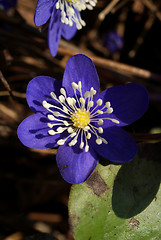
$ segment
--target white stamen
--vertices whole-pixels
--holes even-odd
[[[101,114],[105,113],[104,112],[100,110],[96,110],[98,111],[95,113]]]
[[[106,108],[110,108],[111,104],[109,101],[105,103]]]
[[[53,112],[53,115],[57,117],[60,116],[64,116],[62,115],[58,112]]]
[[[49,135],[54,135],[58,133],[53,130],[50,130],[48,131]]]
[[[90,96],[90,92],[88,91],[86,91],[84,95],[85,99],[89,98]]]
[[[68,127],[67,132],[68,130],[68,134],[69,133],[75,132],[74,131],[72,127]]]
[[[89,126],[85,126],[83,129],[85,131],[87,131],[91,128]]]
[[[103,133],[103,128],[99,127],[98,130],[99,133]]]
[[[87,139],[89,139],[91,138],[91,133],[88,132],[87,137],[86,135]]]
[[[93,87],[91,87],[90,93],[91,95],[95,95],[96,93],[96,89],[95,91]]]
[[[59,98],[60,102],[64,103],[65,101],[65,97],[62,95],[60,95]]]
[[[73,103],[73,98],[69,97],[67,97],[66,100],[69,106],[73,106],[74,102]]]
[[[63,109],[66,114],[70,113],[68,112],[70,111],[66,108],[68,107],[63,106]]]
[[[96,141],[96,142],[98,145],[102,144],[102,139],[101,138],[97,138]]]
[[[82,87],[81,81],[78,82],[78,87],[79,91],[81,91],[81,87]]]
[[[56,118],[52,115],[47,115],[48,119],[51,120],[56,120]]]
[[[67,128],[67,127],[62,128],[64,127],[58,127],[57,130],[57,132],[61,133],[65,131]]]
[[[59,9],[60,8],[59,1],[56,3],[56,9]]]
[[[100,106],[101,106],[103,102],[102,99],[98,99],[97,101],[97,105]]]
[[[117,124],[121,123],[117,120],[115,119],[114,119],[110,119],[111,121]]]
[[[105,140],[107,139],[101,138],[103,143],[107,144],[109,143]]]
[[[101,119],[98,120],[98,125],[103,125],[103,120]]]
[[[84,107],[85,101],[85,99],[81,97],[79,100],[82,104]]]
[[[72,88],[74,89],[78,89],[78,85],[74,82],[72,82]]]
[[[60,145],[64,145],[65,141],[66,140],[61,139],[57,141],[57,144]]]
[[[89,145],[86,145],[85,148],[85,152],[88,152],[89,150]]]
[[[93,108],[94,102],[93,101],[89,101],[88,106],[89,110],[92,106]]]
[[[111,107],[107,109],[106,112],[110,114],[111,113],[113,112],[113,108]]]
[[[75,137],[69,144],[69,146],[73,146],[77,143],[77,139]]]
[[[53,92],[50,93],[50,94],[53,99],[57,99],[57,97],[55,93]]]
[[[65,126],[69,126],[70,125],[68,121],[63,121],[63,122]]]
[[[83,149],[84,145],[84,142],[81,142],[80,145],[80,149]]]
[[[66,92],[64,88],[61,88],[60,91],[60,92],[66,99]]]
[[[43,106],[43,107],[47,109],[51,107],[52,105],[48,103],[45,101],[44,100],[42,104]]]

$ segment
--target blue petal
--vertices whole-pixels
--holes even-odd
[[[97,154],[91,149],[87,153],[82,150],[80,150],[78,144],[73,147],[65,146],[60,146],[58,149],[56,157],[58,167],[63,178],[68,182],[72,184],[76,184],[81,183],[88,179],[96,167],[97,163],[99,159]]]
[[[104,129],[104,133],[99,135],[104,138],[108,142],[107,144],[103,143],[100,145],[96,144],[95,140],[97,139],[93,136],[90,142],[90,143],[95,151],[102,156],[107,159],[114,162],[124,162],[129,161],[133,159],[137,152],[137,146],[135,142],[131,136],[126,132],[122,129],[116,126],[115,127],[111,127]]]
[[[40,26],[46,23],[50,17],[54,7],[55,7],[56,1],[56,0],[52,1],[54,0],[38,0],[38,1],[35,13],[34,20],[36,26]]]
[[[76,33],[77,29],[75,24],[74,22],[73,26],[65,25],[67,24],[62,23],[62,36],[67,40],[71,40],[69,39],[73,38]]]
[[[31,148],[40,149],[45,149],[52,148],[57,146],[57,141],[60,137],[60,134],[56,134],[55,136],[52,136],[48,134],[48,130],[50,129],[47,125],[48,120],[46,117],[39,113],[38,113],[28,117],[22,121],[17,130],[17,133],[20,140],[24,145]]]
[[[78,83],[80,80],[82,83],[82,90],[83,94],[87,91],[89,91],[92,86],[98,93],[99,91],[100,85],[98,76],[94,65],[91,59],[84,55],[80,54],[79,54],[71,57],[68,61],[66,65],[65,71],[64,73],[62,85],[66,90],[68,94],[68,96],[72,97],[73,95],[73,90],[71,84],[73,82]]]
[[[59,94],[59,90],[61,86],[61,82],[59,82],[51,77],[45,76],[37,76],[30,81],[27,87],[27,101],[30,108],[33,112],[46,112],[46,109],[42,106],[42,102],[45,100],[47,101],[51,101],[50,93],[53,92],[57,95]]]
[[[62,28],[61,18],[61,14],[59,8],[58,10],[54,9],[54,10],[51,17],[48,31],[48,42],[50,51],[52,56],[55,57],[57,53],[58,48],[60,39],[61,38]]]
[[[120,123],[119,126],[123,126],[128,125],[140,118],[146,111],[148,107],[149,103],[149,98],[147,90],[141,85],[140,85],[136,83],[130,83],[123,86],[119,85],[108,89],[104,91],[97,96],[97,98],[101,98],[104,102],[110,101],[111,102],[111,106],[113,109],[113,113],[109,114],[104,114],[100,117],[106,117],[118,119]],[[105,120],[104,123],[103,127],[108,127],[110,123],[109,124],[109,120]]]

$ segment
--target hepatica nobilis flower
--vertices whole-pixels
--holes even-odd
[[[104,42],[103,43],[104,47],[107,47],[110,53],[111,54],[115,53],[119,51],[120,51],[123,46],[123,37],[122,37],[116,32],[110,32],[106,34],[104,38]]]
[[[94,65],[90,58],[84,55],[79,54],[70,58],[67,63],[62,81],[60,82],[48,76],[40,76],[36,77],[29,82],[27,89],[27,101],[30,108],[35,114],[28,117],[18,126],[18,136],[22,143],[28,147],[40,149],[51,148],[59,146],[57,151],[56,160],[62,176],[67,182],[74,184],[84,182],[93,172],[99,160],[99,155],[111,161],[123,163],[132,159],[136,154],[137,150],[137,146],[132,137],[121,128],[140,118],[147,109],[148,105],[148,93],[144,87],[135,83],[129,83],[124,86],[120,85],[105,90],[99,94],[100,85],[98,76]]]
[[[87,9],[92,10],[95,5],[96,5],[97,1],[98,0],[38,0],[38,1],[35,13],[34,21],[36,26],[40,26],[44,24],[50,19],[48,33],[48,42],[50,51],[52,55],[52,56],[56,56],[59,43],[61,36],[67,40],[69,40],[75,35],[76,31],[82,28],[86,24],[84,20],[82,20],[81,15],[81,11]]]

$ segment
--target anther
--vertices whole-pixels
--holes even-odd
[[[57,130],[58,133],[60,133],[64,132],[67,128],[67,127],[62,128],[64,127],[58,127]]]
[[[56,120],[56,119],[53,115],[49,114],[47,116],[49,120]]]
[[[89,150],[89,146],[87,144],[85,147],[85,152],[88,152]]]
[[[81,142],[80,145],[80,149],[83,149],[84,145],[84,142]]]
[[[82,86],[81,81],[78,82],[78,88],[80,92]]]
[[[78,89],[78,85],[74,82],[72,82],[72,88],[75,89],[73,90]]]
[[[89,98],[90,96],[90,92],[88,91],[86,91],[84,95],[85,99]]]
[[[65,99],[66,97],[66,92],[64,88],[61,88],[60,91],[61,94],[64,95]]]
[[[99,133],[103,133],[103,128],[99,127],[98,130]]]
[[[57,99],[57,97],[55,93],[53,92],[50,93],[50,94],[53,99]]]
[[[98,115],[99,114],[103,114],[104,112],[100,110],[97,110]]]
[[[57,133],[53,130],[49,130],[48,133],[50,135],[55,135]]]
[[[98,125],[103,125],[103,120],[101,119],[98,120]]]
[[[68,130],[68,134],[69,133],[75,132],[74,131],[72,127],[68,127],[67,132]]]
[[[94,102],[93,101],[89,101],[88,106],[89,110],[92,106],[93,108]]]
[[[85,137],[88,139],[92,138],[91,137],[91,133],[88,132],[87,136]]]
[[[65,97],[62,95],[60,95],[59,98],[60,102],[64,103],[65,101]]]
[[[101,106],[103,102],[102,99],[98,99],[97,101],[97,105],[100,106]]]
[[[101,138],[97,138],[96,141],[96,142],[98,145],[102,144],[102,139]]]
[[[111,104],[109,101],[105,103],[106,108],[110,108]]]
[[[57,144],[60,145],[64,145],[65,141],[66,140],[61,139],[57,141]]]
[[[112,107],[108,107],[110,108],[107,108],[106,112],[110,114],[111,113],[113,112],[113,108]]]

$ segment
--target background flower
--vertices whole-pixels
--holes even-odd
[[[85,55],[78,54],[70,58],[66,66],[62,82],[60,82],[50,77],[42,76],[34,78],[28,85],[27,92],[27,101],[30,108],[35,114],[28,117],[18,126],[18,136],[23,144],[31,148],[39,148],[37,149],[51,148],[59,146],[57,154],[57,163],[62,176],[67,182],[74,184],[84,182],[93,172],[99,160],[100,155],[114,162],[125,162],[131,160],[135,155],[137,151],[137,146],[133,139],[120,127],[125,126],[140,118],[147,109],[148,105],[148,93],[144,87],[135,83],[131,83],[124,86],[117,86],[106,90],[99,94],[99,81],[96,70],[91,60]]]
[[[104,36],[104,40],[103,44],[106,48],[107,46],[107,48],[112,55],[114,53],[120,51],[123,45],[123,38],[116,32],[110,32],[108,33]]]
[[[75,34],[77,30],[82,28],[82,26],[85,26],[85,22],[81,19],[80,13],[81,11],[86,9],[87,8],[91,10],[93,9],[93,8],[96,4],[97,0],[88,1],[82,0],[73,1],[63,0],[38,0],[38,1],[35,13],[35,18],[34,18],[36,26],[40,26],[44,24],[49,20],[48,40],[50,51],[52,56],[56,56],[59,43],[61,36],[67,40],[70,40]]]

